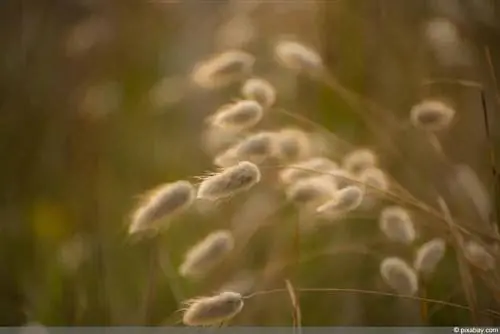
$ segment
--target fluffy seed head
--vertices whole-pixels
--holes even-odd
[[[322,157],[316,157],[294,164],[293,164],[286,168],[281,171],[279,176],[282,183],[286,184],[290,184],[306,177],[316,176],[321,175],[322,172],[327,173],[338,169],[339,167],[336,163],[326,158]],[[307,171],[312,170],[317,172]]]
[[[358,174],[364,170],[371,167],[375,167],[378,163],[378,159],[376,155],[371,149],[358,149],[351,152],[346,155],[342,160],[342,167],[347,171],[354,174]]]
[[[291,128],[289,129],[283,129],[277,132],[276,136],[277,146],[277,154],[280,159],[287,161],[295,161],[302,160],[310,155],[312,151],[312,145],[311,140],[307,134],[300,130]]]
[[[383,209],[379,217],[379,228],[390,240],[406,244],[410,244],[416,239],[416,232],[411,218],[408,212],[404,208],[397,206],[390,206]]]
[[[223,292],[219,294],[211,297],[205,297],[197,298],[187,303],[189,306],[183,316],[183,323],[188,326],[207,326],[220,324],[222,322],[231,319],[241,311],[244,305],[243,299],[242,295],[236,292]]]
[[[406,262],[399,258],[395,257],[390,257],[383,260],[380,266],[380,272],[383,279],[390,287],[399,293],[405,295],[414,295],[418,290],[418,280],[417,276],[415,272]]]
[[[373,167],[369,167],[361,172],[359,179],[363,184],[385,191],[389,188],[389,182],[387,179],[386,175],[383,171],[378,168]]]
[[[267,81],[263,79],[259,78],[252,78],[247,80],[242,87],[241,92],[244,98],[254,100],[264,107],[267,108],[271,106],[275,103],[276,99],[276,92],[274,87]]]
[[[471,60],[471,56],[469,48],[463,43],[457,26],[448,19],[436,18],[431,20],[426,24],[425,33],[427,41],[438,61],[443,65],[465,65],[469,64]]]
[[[214,163],[219,166],[226,167],[234,165],[239,161],[243,161],[243,160],[252,162],[256,164],[260,164],[275,154],[276,150],[276,134],[273,132],[261,132],[251,135],[250,135],[225,151],[215,158]]]
[[[334,179],[339,189],[341,189],[351,185],[357,185],[355,181],[357,178],[354,174],[343,169],[337,169],[329,171],[329,173]]]
[[[482,270],[486,271],[494,269],[495,265],[495,260],[493,256],[488,252],[487,252],[485,248],[478,243],[474,241],[468,241],[465,245],[464,254],[469,262]]]
[[[214,201],[220,199],[228,197],[249,189],[261,180],[261,174],[259,168],[253,163],[246,161],[242,161],[236,165],[225,169],[218,173],[204,179],[201,183],[198,189],[197,198]]]
[[[251,128],[261,120],[263,116],[263,109],[261,105],[255,101],[251,100],[242,100],[232,104],[221,107],[213,116],[209,118],[211,124],[218,127],[237,130],[239,131]]]
[[[187,181],[181,180],[171,183],[165,184],[150,192],[139,205],[132,215],[132,221],[129,227],[129,233],[132,234],[144,230],[152,228],[157,228],[157,222],[162,219],[176,215],[188,208],[192,203],[195,197],[195,190],[193,185]]]
[[[364,189],[355,185],[351,185],[340,189],[336,192],[334,197],[329,201],[318,207],[316,211],[321,214],[328,215],[335,215],[344,214],[348,212],[352,211],[358,208],[361,204],[363,200],[364,194]]]
[[[179,270],[180,274],[185,277],[199,277],[207,272],[211,269],[233,250],[234,246],[234,238],[230,231],[226,230],[220,230],[211,233],[204,239],[191,248],[186,255],[185,259]]]
[[[454,118],[455,110],[440,101],[432,100],[426,100],[412,107],[410,114],[410,122],[416,127],[430,132],[442,130],[448,127]]]
[[[255,57],[249,53],[239,50],[229,50],[197,64],[193,70],[191,75],[193,82],[201,87],[209,89],[224,86],[242,78],[249,74],[255,62]]]
[[[294,70],[317,71],[323,67],[322,60],[319,54],[314,50],[296,41],[285,40],[278,42],[275,46],[275,54],[277,61],[283,66]]]
[[[301,179],[289,186],[286,191],[286,196],[288,200],[295,204],[309,208],[315,208],[333,197],[337,188],[335,182],[327,176],[318,176]]]
[[[488,221],[490,214],[492,210],[489,192],[476,173],[471,167],[463,164],[455,165],[455,172],[453,176],[451,185],[456,187],[452,191],[456,189],[461,193],[468,197],[472,201],[481,217],[484,221]],[[457,185],[459,189],[456,188]]]
[[[445,240],[437,238],[422,244],[417,251],[414,262],[414,267],[416,271],[426,275],[429,275],[433,273],[437,265],[445,255],[446,247]]]

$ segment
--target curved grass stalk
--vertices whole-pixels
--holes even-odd
[[[384,296],[389,297],[400,298],[419,301],[424,301],[424,302],[466,310],[471,310],[471,308],[465,305],[435,299],[418,297],[409,295],[402,295],[394,293],[377,291],[375,290],[369,290],[350,288],[297,288],[295,291],[305,293],[314,293],[318,292],[327,293],[354,293],[368,295]],[[281,288],[281,289],[266,290],[254,292],[254,293],[244,296],[244,299],[248,299],[261,296],[278,293],[287,293],[286,289]],[[480,312],[480,313],[500,319],[500,312],[488,309]]]
[[[322,175],[329,175],[352,182],[370,189],[395,203],[406,205],[414,209],[427,214],[440,221],[440,222],[448,224],[446,217],[436,210],[415,198],[415,197],[408,192],[409,198],[405,198],[400,195],[389,190],[383,190],[368,184],[366,184],[356,179],[345,176],[335,174],[302,167],[294,166],[275,165],[273,166],[268,165],[267,168],[293,168]],[[500,241],[499,237],[495,235],[491,235],[478,230],[473,230],[473,232],[487,239],[492,240]],[[468,235],[473,235],[473,233],[467,229],[453,222],[452,224],[460,231]],[[446,228],[446,225],[441,227]],[[429,226],[433,226],[430,223]]]

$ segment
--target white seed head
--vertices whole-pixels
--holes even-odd
[[[410,214],[404,208],[397,206],[390,206],[383,209],[379,217],[379,228],[390,240],[406,244],[410,244],[416,239],[416,233]]]
[[[360,206],[363,200],[364,194],[364,189],[358,186],[354,185],[350,185],[336,191],[335,196],[329,201],[317,208],[317,213],[325,215],[333,215],[333,216],[347,213],[356,209]]]
[[[354,174],[357,174],[368,168],[372,167],[376,167],[378,163],[378,159],[376,155],[372,150],[363,148],[364,149],[358,149],[351,152],[344,156],[342,160],[342,167],[347,171]]]
[[[241,139],[241,132],[233,129],[222,128],[218,127],[208,126],[204,130],[201,136],[201,145],[205,152],[211,156],[215,156],[237,142]]]
[[[258,165],[276,154],[276,134],[273,132],[260,132],[248,136],[217,156],[214,161],[215,164],[222,167],[226,167],[234,165],[240,161],[249,161]]]
[[[470,263],[482,270],[486,271],[494,269],[495,265],[495,258],[482,246],[478,243],[474,241],[469,241],[465,243],[464,255]]]
[[[197,64],[193,70],[191,77],[194,83],[195,83],[201,87],[209,89],[223,86],[243,78],[249,74],[255,62],[255,57],[249,53],[239,50],[229,50]]]
[[[469,198],[475,206],[482,219],[488,222],[492,208],[492,207],[488,190],[482,182],[475,171],[469,166],[462,164],[454,166],[455,172],[451,180],[453,182],[452,186],[456,186],[460,187],[459,191]]]
[[[219,294],[211,297],[201,297],[188,302],[189,307],[188,307],[183,316],[183,323],[188,326],[207,326],[219,324],[232,318],[242,310],[244,303],[242,295],[236,292],[223,292]]]
[[[283,160],[288,161],[299,161],[304,159],[310,156],[312,152],[312,143],[307,133],[297,129],[290,128],[288,129],[283,129],[277,132],[276,136],[277,146],[277,157]]]
[[[191,248],[186,255],[184,261],[179,269],[179,273],[184,277],[199,277],[205,274],[228,255],[234,248],[234,238],[230,231],[226,230],[218,230],[210,234],[204,239]]]
[[[418,280],[417,276],[415,272],[406,262],[399,258],[395,257],[390,257],[383,260],[380,266],[380,272],[383,279],[390,287],[399,293],[405,295],[414,295],[418,290]]]
[[[218,173],[204,179],[199,186],[197,196],[197,198],[214,201],[219,199],[226,198],[249,189],[261,180],[261,174],[259,168],[253,163],[246,161],[242,161],[235,165],[227,168]]]
[[[461,38],[460,33],[456,25],[447,19],[441,18],[436,18],[431,20],[426,24],[425,33],[427,40],[439,62],[443,65],[467,65],[470,61],[471,53]]]
[[[339,167],[336,163],[326,158],[322,157],[314,157],[298,163],[290,165],[290,166],[282,170],[279,175],[281,182],[285,184],[290,184],[306,177],[317,176],[322,174],[319,173],[328,173],[338,169]]]
[[[320,205],[333,197],[337,188],[335,182],[330,177],[322,175],[324,176],[317,176],[301,179],[289,186],[286,190],[286,196],[289,201],[298,205],[314,209]]]
[[[275,55],[277,60],[281,65],[290,69],[296,70],[315,71],[320,70],[323,66],[322,60],[319,54],[313,49],[295,41],[287,40],[279,41],[275,46]]]
[[[188,181],[181,180],[171,183],[165,184],[150,192],[139,205],[132,215],[132,221],[129,230],[129,234],[152,228],[157,228],[157,224],[159,220],[170,217],[180,213],[189,207],[195,199],[195,187]]]
[[[209,118],[210,123],[214,126],[222,128],[240,131],[251,128],[261,121],[263,114],[263,109],[261,105],[255,101],[251,100],[242,100],[232,104],[221,107],[214,115]]]
[[[254,38],[256,33],[255,28],[252,23],[249,17],[245,15],[236,15],[228,21],[219,28],[217,32],[215,37],[216,43],[220,48],[228,49],[229,48],[239,48],[243,47],[249,43]]]
[[[446,247],[445,241],[442,239],[436,238],[425,243],[418,248],[415,258],[414,263],[414,267],[416,271],[423,274],[428,275],[432,274],[435,270],[436,267],[445,255]]]
[[[434,100],[426,100],[412,107],[410,114],[410,122],[416,127],[430,132],[442,130],[448,127],[454,118],[455,110],[440,101]]]
[[[254,100],[256,101],[265,108],[271,107],[275,103],[276,99],[276,91],[274,87],[267,81],[263,79],[259,78],[252,78],[247,80],[242,87],[241,92],[244,98]]]
[[[387,178],[385,173],[380,169],[375,167],[369,167],[361,172],[359,179],[364,184],[384,191],[388,190],[389,186],[389,182]]]

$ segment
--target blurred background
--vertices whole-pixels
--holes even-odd
[[[493,204],[487,223],[483,221],[446,187],[449,200],[463,219],[494,227],[500,204],[493,168],[500,165],[500,100],[495,78],[500,78],[500,2],[495,0],[279,0],[171,0],[19,0],[0,3],[1,46],[0,149],[3,157],[0,171],[0,325],[20,326],[34,321],[47,326],[176,324],[181,300],[214,292],[230,283],[251,291],[282,287],[286,277],[297,287],[328,287],[386,290],[378,274],[378,263],[361,251],[316,258],[287,268],[285,259],[292,250],[293,223],[299,216],[289,207],[273,216],[273,223],[257,232],[243,254],[201,281],[186,281],[174,273],[188,248],[214,229],[235,227],[262,221],[281,207],[280,193],[262,183],[252,191],[215,207],[195,209],[182,216],[161,238],[158,268],[150,268],[148,243],[130,243],[126,235],[130,216],[139,195],[161,183],[193,178],[213,169],[211,149],[215,139],[205,132],[205,118],[223,104],[239,97],[238,84],[215,90],[202,89],[191,82],[189,74],[196,63],[226,49],[244,49],[256,57],[254,74],[268,79],[276,87],[279,106],[319,123],[354,145],[378,149],[384,166],[404,185],[426,200],[426,183],[444,189],[443,178],[449,171],[433,156],[429,156],[425,144],[389,133],[390,141],[399,145],[404,157],[390,156],[362,119],[335,91],[306,77],[294,75],[277,65],[273,57],[273,44],[280,36],[291,36],[318,50],[330,72],[347,88],[384,106],[405,123],[412,105],[424,98],[440,96],[451,102],[458,114],[454,127],[439,139],[450,160],[471,167],[483,183]],[[469,311],[432,304],[423,320],[420,303],[381,296],[321,293],[303,293],[300,299],[303,325],[449,325],[472,324]],[[307,254],[331,246],[367,245],[375,239],[372,227],[372,219],[325,227],[302,238],[301,253]],[[289,296],[285,293],[251,298],[231,325],[292,325]],[[429,297],[467,305],[459,280],[453,253],[449,254],[428,289]],[[500,311],[495,292],[478,282],[476,287],[480,307]],[[271,115],[264,127],[300,125],[281,115]],[[407,250],[377,244],[377,252],[406,255]],[[143,315],[144,295],[154,295]],[[499,324],[499,319],[484,317],[483,324]],[[279,271],[272,262],[285,265]]]

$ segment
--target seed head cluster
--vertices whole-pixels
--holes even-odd
[[[358,220],[357,213],[367,213],[370,227],[384,235],[384,242],[395,247],[407,247],[413,259],[408,259],[401,255],[385,254],[379,266],[380,277],[389,288],[402,295],[414,296],[439,268],[446,254],[446,243],[440,229],[421,225],[419,212],[441,223],[446,219],[437,219],[438,212],[430,212],[433,205],[416,205],[420,200],[397,183],[397,175],[392,174],[386,152],[370,148],[370,143],[353,150],[351,144],[337,148],[327,142],[320,149],[317,135],[321,134],[301,126],[303,118],[293,117],[295,123],[276,125],[274,117],[282,111],[279,106],[281,97],[271,82],[281,85],[278,80],[261,75],[256,57],[247,51],[230,49],[199,62],[190,74],[192,82],[203,90],[222,88],[238,93],[205,119],[206,125],[211,135],[208,141],[210,161],[220,169],[201,177],[198,185],[183,180],[162,185],[149,193],[133,213],[129,233],[150,229],[156,229],[185,211],[195,202],[207,203],[217,209],[219,201],[231,199],[241,193],[266,189],[278,192],[286,203],[294,203],[288,209],[293,210],[313,225],[317,218],[335,221],[353,217],[353,227]],[[239,238],[252,237],[250,233],[238,233],[240,226],[236,224],[229,227],[217,227],[188,249],[181,264],[176,264],[180,276],[195,283],[211,277],[218,267],[234,260],[235,246],[248,245]],[[229,321],[242,311],[245,297],[241,293],[249,293],[257,283],[252,276],[251,285],[247,281],[237,293],[226,286],[218,289],[219,293],[208,297],[199,297],[187,301],[182,320],[186,326],[213,326]],[[293,78],[300,79],[299,73],[315,74],[308,79],[316,79],[332,89],[331,78],[319,53],[313,48],[296,40],[283,39],[273,45],[274,58],[281,65],[280,72],[288,70]],[[408,119],[412,126],[424,131],[411,131],[430,138],[428,134],[449,129],[457,112],[447,104],[435,99],[424,99],[411,108]],[[496,266],[496,260],[492,253],[478,241],[468,240],[462,250],[470,264],[483,271],[492,271]],[[456,179],[483,217],[489,212],[485,191],[478,186],[480,182],[469,173],[457,173]],[[257,204],[247,220],[257,225],[267,218],[258,213],[263,209]],[[439,233],[418,246],[419,238],[435,231]],[[355,95],[342,88],[338,93],[352,101]],[[281,116],[294,116],[286,111]]]

